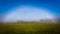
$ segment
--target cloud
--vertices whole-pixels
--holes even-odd
[[[47,10],[45,10],[40,8],[30,7],[26,6],[23,6],[19,7],[15,8],[17,9],[11,10],[11,13],[7,14],[5,17],[4,21],[14,21],[19,20],[30,21],[34,20],[47,19],[52,19],[53,17],[53,15]]]

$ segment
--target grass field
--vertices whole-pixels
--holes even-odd
[[[14,23],[10,22],[12,23],[0,23],[0,34],[60,34],[60,23],[47,23],[35,22],[18,22]]]

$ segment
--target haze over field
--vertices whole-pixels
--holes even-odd
[[[60,34],[60,0],[0,0],[0,34]]]

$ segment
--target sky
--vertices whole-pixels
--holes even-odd
[[[10,20],[8,21],[12,20],[10,21],[14,20],[12,21],[19,20],[39,20],[40,18],[45,19],[46,18],[50,18],[50,19],[54,17],[55,18],[60,17],[60,0],[0,0],[0,21],[5,20],[3,21],[7,20],[5,21]]]

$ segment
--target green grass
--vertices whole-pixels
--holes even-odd
[[[18,22],[16,23],[0,23],[0,34],[60,34],[60,23],[46,23],[34,22]]]

